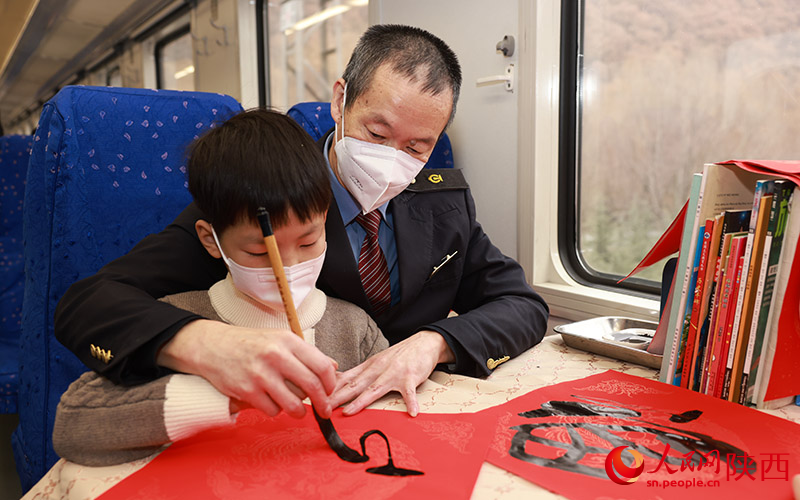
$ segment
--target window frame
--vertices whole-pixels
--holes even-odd
[[[590,267],[580,253],[580,181],[582,121],[582,90],[583,48],[584,36],[582,19],[586,0],[566,1],[561,2],[560,76],[559,131],[559,159],[558,190],[559,194],[558,219],[558,244],[559,254],[565,269],[573,279],[584,285],[611,291],[628,293],[642,297],[657,297],[660,293],[660,284],[654,281],[633,277],[618,283],[623,276],[597,271]]]
[[[518,140],[518,183],[517,188],[518,252],[517,259],[522,266],[530,283],[548,304],[552,317],[576,321],[601,316],[614,316],[658,321],[659,301],[657,297],[646,297],[586,285],[575,280],[566,270],[559,254],[558,240],[559,184],[559,107],[561,87],[560,79],[561,1],[549,2],[519,2],[519,92],[518,135],[530,140]]]
[[[164,89],[162,79],[163,73],[162,62],[162,58],[164,47],[178,39],[188,34],[191,36],[191,24],[187,23],[181,27],[157,40],[154,47],[156,86],[157,89]]]

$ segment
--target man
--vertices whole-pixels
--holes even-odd
[[[475,219],[474,203],[466,185],[457,171],[442,171],[436,184],[420,170],[455,112],[462,77],[456,57],[443,41],[420,29],[380,24],[369,29],[360,39],[343,76],[334,84],[331,113],[337,127],[319,142],[330,165],[334,198],[327,219],[328,250],[318,285],[326,294],[358,304],[373,317],[393,346],[337,377],[326,357],[298,345],[287,331],[243,329],[211,321],[156,301],[156,297],[206,287],[225,276],[225,266],[209,257],[194,235],[194,224],[203,214],[192,204],[166,230],[145,239],[127,255],[107,265],[97,275],[72,285],[56,310],[56,336],[93,369],[120,383],[135,383],[161,376],[169,369],[203,376],[222,392],[275,415],[282,410],[296,417],[305,413],[301,400],[307,394],[322,416],[345,402],[344,414],[354,414],[393,389],[401,393],[412,416],[419,413],[415,390],[438,365],[469,375],[484,376],[502,362],[538,343],[545,333],[548,310],[543,300],[526,284],[522,268],[494,247]],[[101,360],[90,357],[92,343],[114,354]],[[459,316],[446,318],[451,309]]]

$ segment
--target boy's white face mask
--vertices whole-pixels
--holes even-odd
[[[341,127],[342,137],[338,139],[334,147],[337,160],[339,178],[349,192],[359,204],[364,214],[369,213],[393,198],[405,189],[422,169],[426,162],[415,158],[405,152],[383,145],[375,144],[344,135],[344,111],[346,103],[346,85],[345,85],[342,109]],[[339,129],[337,124],[334,138],[338,138]]]
[[[261,268],[252,268],[243,266],[228,258],[223,251],[215,232],[212,227],[212,233],[223,259],[229,270],[236,289],[262,304],[278,312],[285,312],[278,285],[273,269],[269,267]],[[324,263],[327,245],[319,257],[290,266],[284,266],[285,273],[295,306],[299,307],[305,299],[314,288]]]

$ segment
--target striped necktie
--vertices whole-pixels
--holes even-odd
[[[381,214],[379,210],[374,210],[366,214],[359,214],[355,220],[364,228],[367,233],[362,243],[358,265],[362,285],[366,295],[375,313],[379,314],[385,311],[391,304],[391,295],[389,274],[385,257],[379,245],[378,232],[381,220]]]

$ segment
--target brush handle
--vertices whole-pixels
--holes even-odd
[[[275,275],[281,297],[287,316],[290,327],[293,332],[303,340],[304,338],[297,314],[290,288],[285,275],[284,269],[271,224],[269,213],[265,208],[259,207],[257,211],[257,217],[263,236],[271,266]]]
[[[301,338],[304,338],[290,288],[288,284],[274,235],[264,237],[264,240],[271,266],[276,277],[277,282],[282,301],[285,308],[289,324],[292,331]]]

